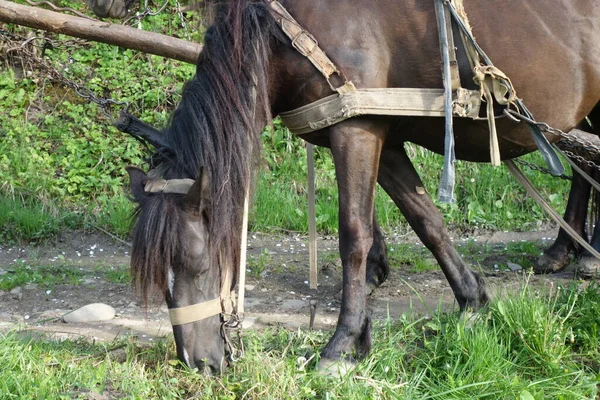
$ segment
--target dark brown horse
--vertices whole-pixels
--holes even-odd
[[[204,50],[198,62],[196,77],[186,84],[181,102],[166,130],[153,160],[157,167],[152,178],[138,169],[130,169],[132,193],[140,205],[133,245],[132,268],[137,286],[145,292],[157,283],[164,291],[169,308],[175,309],[217,298],[227,270],[235,269],[240,257],[240,236],[243,202],[259,152],[259,132],[274,116],[332,94],[331,88],[311,63],[294,49],[273,18],[266,1],[237,0],[215,4],[213,26],[207,31]],[[366,304],[365,283],[368,256],[374,239],[373,199],[376,182],[386,190],[426,246],[432,251],[450,284],[461,310],[480,307],[489,300],[482,278],[468,268],[452,244],[441,215],[427,194],[417,189],[423,186],[403,147],[408,140],[439,153],[443,152],[444,132],[442,118],[376,117],[362,116],[304,136],[307,141],[332,148],[340,196],[340,251],[343,267],[343,290],[341,310],[335,332],[321,354],[321,365],[365,356],[371,347],[371,323]],[[474,0],[465,3],[478,43],[511,79],[520,96],[538,120],[567,131],[576,126],[600,101],[600,5],[591,0],[516,0],[509,3]],[[282,0],[283,5],[315,38],[345,76],[359,88],[410,87],[441,89],[440,56],[433,1]],[[199,321],[173,326],[179,358],[188,365],[219,371],[224,367],[225,349],[219,314]],[[459,119],[455,120],[456,156],[462,160],[489,162],[487,122]],[[497,124],[502,159],[513,158],[537,149],[526,125],[501,118]],[[145,192],[144,184],[158,175],[166,179],[189,178],[197,180],[187,195]],[[458,53],[463,85],[472,82],[469,67],[459,44]]]
[[[557,272],[562,270],[571,263],[571,255],[576,261],[576,268],[581,276],[588,277],[598,276],[600,272],[600,261],[576,244],[564,230],[560,229],[556,240],[537,261],[534,267],[535,273],[544,273]],[[592,188],[590,184],[582,177],[574,171],[572,183],[564,218],[571,227],[583,237],[586,237],[586,222],[588,215],[588,205]],[[585,121],[580,124],[579,128],[588,132],[600,135],[600,106],[595,108]],[[595,220],[595,226],[590,239],[590,243],[594,249],[600,250],[600,222]],[[579,165],[587,174],[593,177],[596,181],[600,181],[600,172],[595,168],[585,165]],[[596,210],[594,215],[589,218],[597,218],[600,198],[597,193],[593,198],[592,210]]]

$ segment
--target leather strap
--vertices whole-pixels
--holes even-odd
[[[362,89],[342,95],[335,94],[291,111],[280,113],[280,117],[286,126],[295,134],[303,134],[319,130],[356,116],[365,115],[420,116],[430,116],[441,117],[445,116],[444,105],[444,89],[416,88],[380,88],[378,89]],[[456,94],[453,104],[453,112],[457,115],[464,117],[478,118],[481,101],[479,92],[465,89],[459,89]]]
[[[276,0],[271,0],[268,5],[271,7],[273,16],[280,26],[282,30],[291,40],[292,46],[301,54],[310,60],[310,61],[326,79],[332,89],[341,94],[357,90],[353,83],[345,79],[335,65],[320,47],[316,39],[298,23],[280,3]],[[331,76],[336,74],[342,78],[345,83],[339,87],[334,87],[330,80]]]
[[[181,325],[202,320],[219,314],[222,312],[221,299],[219,298],[187,306],[169,309],[169,316],[172,325]]]
[[[158,179],[154,179],[148,181],[145,186],[145,192],[152,193],[166,193],[187,194],[189,190],[192,186],[194,184],[194,180],[190,179],[174,179],[168,180]]]

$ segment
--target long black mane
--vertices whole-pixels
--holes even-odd
[[[184,85],[181,101],[163,135],[169,149],[160,149],[155,158],[161,163],[156,168],[165,179],[184,178],[197,179],[201,169],[208,174],[210,184],[209,239],[213,260],[219,259],[221,268],[231,268],[238,265],[244,194],[251,183],[260,152],[260,131],[271,119],[268,95],[268,67],[273,45],[281,32],[269,12],[267,4],[262,1],[235,0],[209,4],[214,21],[206,33],[204,48],[199,58],[195,77]],[[164,289],[166,283],[165,268],[169,264],[172,251],[178,250],[176,227],[178,218],[167,214],[183,210],[173,206],[178,196],[152,195],[141,206],[133,241],[133,251],[131,264],[135,286],[145,294],[155,283]]]

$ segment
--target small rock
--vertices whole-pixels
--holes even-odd
[[[509,262],[507,262],[507,265],[510,270],[514,272],[519,271],[520,271],[524,268],[520,265],[515,263]]]
[[[24,286],[24,289],[27,290],[35,290],[39,287],[38,286],[37,284],[28,284]]]
[[[16,287],[10,290],[10,294],[20,294],[22,292],[22,288],[20,287]]]
[[[245,329],[251,328],[256,322],[256,318],[252,317],[245,317],[243,321],[242,322],[242,328]]]
[[[92,303],[94,304],[89,304],[63,316],[63,320],[68,323],[77,322],[89,322],[109,320],[115,317],[116,312],[114,308],[108,305],[101,303]]]
[[[251,291],[255,289],[256,286],[254,285],[246,284],[245,286],[245,290],[247,291]]]
[[[0,312],[0,322],[11,322],[12,318],[12,316],[10,313],[4,312]]]
[[[269,290],[267,288],[263,288],[262,287],[261,292],[266,292]]]

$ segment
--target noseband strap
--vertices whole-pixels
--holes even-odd
[[[220,297],[212,300],[183,307],[169,309],[169,314],[171,323],[173,326],[177,325],[181,325],[201,320],[220,314],[222,310]]]
[[[168,180],[158,179],[154,179],[148,181],[145,185],[144,190],[148,193],[166,193],[187,194],[195,181],[191,179],[174,179]]]

